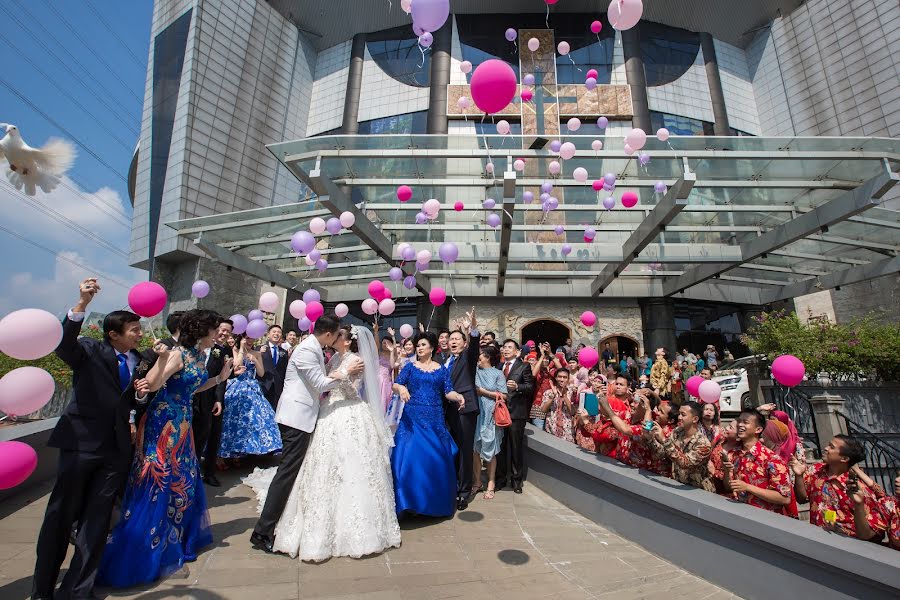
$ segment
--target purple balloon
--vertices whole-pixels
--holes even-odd
[[[335,217],[327,219],[326,226],[326,230],[333,235],[337,234],[341,231],[342,227],[339,219]]]
[[[420,212],[418,212],[415,220],[416,224],[422,224],[426,223],[427,219],[426,215],[424,213]]]
[[[204,298],[209,294],[210,290],[210,286],[206,281],[202,280],[197,280],[192,285],[192,293],[195,297],[200,298]]]
[[[605,181],[607,185],[614,186],[616,182],[616,177],[615,175],[611,173],[607,173],[604,177],[604,181]]]
[[[615,185],[610,185],[604,181],[603,186],[603,190],[609,192],[611,192],[615,189]]]
[[[233,324],[233,333],[238,334],[243,334],[246,330],[248,322],[244,316],[239,314],[235,314],[229,318]]]
[[[562,235],[565,231],[564,227],[561,225],[557,225],[554,229],[555,234],[558,235]]]
[[[416,280],[413,275],[409,275],[404,279],[403,284],[406,289],[412,289],[416,287]]]
[[[654,187],[656,193],[665,193],[667,189],[667,188],[666,184],[662,181],[657,181]]]
[[[526,74],[523,79],[523,84],[531,86],[535,84],[535,78],[533,74]]]
[[[316,249],[312,249],[308,254],[309,259],[314,263],[320,259],[321,259],[321,252]]]
[[[517,38],[517,32],[516,30],[512,28],[508,28],[505,33],[505,37],[507,41],[512,42]]]
[[[452,242],[443,242],[439,248],[439,256],[444,263],[451,264],[457,260],[459,253],[457,246]]]
[[[328,267],[328,262],[324,259],[321,258],[316,261],[315,265],[318,271],[320,272],[324,272]]]
[[[523,201],[527,203],[532,203],[534,200],[534,194],[530,191],[525,191],[523,194]]]
[[[496,201],[495,200],[491,198],[487,198],[483,203],[483,208],[487,210],[492,210],[494,209],[496,205]]]
[[[650,162],[651,158],[651,156],[647,153],[642,153],[640,154],[639,155],[639,162],[641,166],[645,166]]]
[[[597,85],[597,81],[596,78],[590,77],[588,78],[587,78],[585,82],[585,86],[588,90],[592,90],[596,89]]]
[[[315,246],[316,241],[312,234],[306,231],[298,231],[292,236],[291,243],[291,247],[295,252],[303,254],[310,252]]]
[[[545,192],[541,194],[540,199],[542,203],[546,203],[550,198],[550,194],[546,192]]]
[[[310,289],[305,291],[302,298],[304,302],[308,304],[314,301],[320,301],[321,297],[320,293],[314,289]]]
[[[419,0],[413,3],[411,9],[411,15],[414,22],[427,31],[438,31],[448,19],[450,10],[450,5],[449,0]]]
[[[393,281],[400,281],[403,277],[403,270],[398,267],[394,267],[389,270],[389,278]]]
[[[592,227],[588,227],[585,229],[584,236],[585,238],[593,240],[596,236],[596,230]]]
[[[546,201],[542,202],[542,210],[545,214],[551,210],[549,205],[549,201]]]
[[[567,243],[562,245],[561,252],[563,256],[567,256],[571,253],[572,249],[571,245]]]
[[[423,35],[426,31],[414,21],[412,27],[414,32],[417,37]]]
[[[426,270],[429,268],[430,264],[429,262],[421,262],[417,261],[416,264],[416,269],[421,272]]]
[[[551,196],[547,202],[549,207],[550,207],[550,210],[555,210],[559,205],[559,200],[555,197]]]
[[[561,142],[558,140],[552,140],[550,144],[550,148],[552,152],[557,153],[558,153],[561,147]]]
[[[256,309],[249,312],[247,316],[248,323],[255,320],[259,320],[264,319],[264,313],[260,310]]]
[[[597,122],[597,127],[600,129],[606,129],[609,123],[608,118],[604,117],[600,117]]]
[[[603,205],[605,209],[610,210],[615,207],[615,202],[616,204],[615,198],[611,197],[606,197],[602,202]]]
[[[500,216],[495,213],[492,213],[487,216],[486,222],[490,227],[495,228],[499,226],[501,222]]]
[[[246,328],[247,337],[254,339],[259,339],[265,335],[268,327],[265,321],[261,319],[256,319],[249,322]]]
[[[308,331],[311,326],[311,321],[305,316],[297,321],[298,329],[302,332]]]
[[[401,254],[401,258],[406,261],[415,261],[417,254],[415,249],[410,246],[406,246]]]
[[[546,181],[542,183],[541,187],[541,191],[545,193],[549,193],[553,190],[553,185],[550,181]]]

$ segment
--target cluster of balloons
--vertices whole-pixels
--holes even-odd
[[[426,249],[421,250],[417,252],[409,243],[404,242],[398,245],[398,253],[400,258],[405,262],[411,262],[415,261],[417,271],[424,271],[428,269],[432,256],[431,252]],[[414,276],[410,275],[406,279],[413,278],[412,285],[407,285],[407,281],[404,279],[404,287],[411,290],[415,285]],[[398,275],[402,276],[402,269]]]
[[[367,291],[371,297],[366,299],[362,303],[362,309],[365,314],[369,315],[373,315],[377,312],[384,316],[388,316],[394,312],[396,307],[395,301],[392,298],[392,294],[389,288],[384,285],[384,283],[378,280],[373,280],[368,285]]]
[[[424,47],[429,47],[433,41],[432,33],[440,29],[448,19],[450,10],[449,0],[401,0],[401,8],[413,17],[413,30],[419,38],[419,43]]]

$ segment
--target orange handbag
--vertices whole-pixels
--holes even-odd
[[[501,400],[496,402],[494,412],[495,425],[502,428],[511,426],[511,417],[505,401]]]

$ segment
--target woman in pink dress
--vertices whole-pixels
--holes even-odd
[[[392,395],[392,386],[394,378],[394,371],[396,363],[396,346],[394,341],[395,329],[388,327],[388,334],[381,338],[379,350],[378,370],[378,374],[380,385],[380,394],[383,404],[384,411],[387,411]],[[379,329],[376,322],[373,326],[373,332],[377,341]]]

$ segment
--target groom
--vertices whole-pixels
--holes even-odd
[[[274,530],[288,499],[307,450],[310,438],[317,421],[321,396],[345,378],[354,376],[362,372],[364,367],[362,361],[354,361],[341,370],[326,377],[323,347],[331,346],[337,341],[340,322],[336,317],[322,316],[315,322],[315,334],[308,337],[295,348],[288,362],[283,391],[277,405],[276,420],[280,426],[283,447],[282,458],[268,491],[266,502],[250,539],[252,546],[268,553],[273,552]]]

